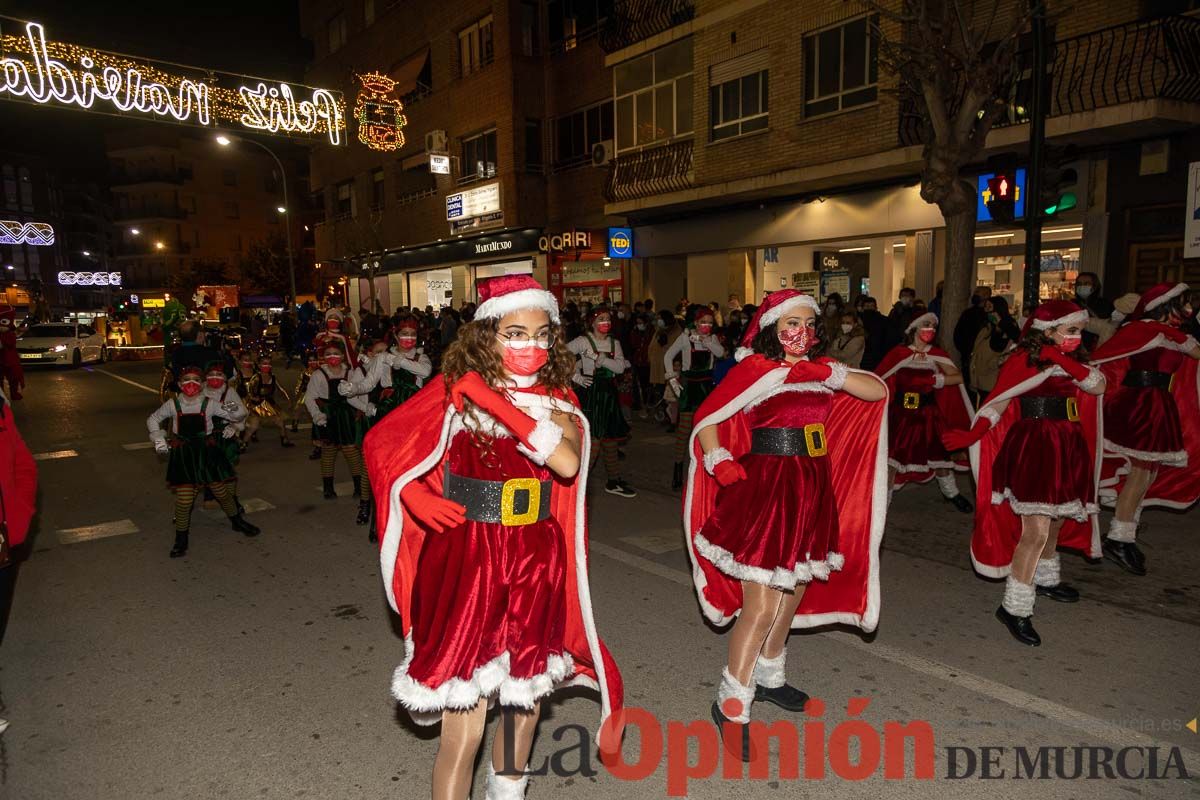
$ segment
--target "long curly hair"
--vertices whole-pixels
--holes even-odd
[[[1031,327],[1028,332],[1024,334],[1017,344],[1018,348],[1026,352],[1029,365],[1039,370],[1045,369],[1051,366],[1052,362],[1042,359],[1040,355],[1042,348],[1048,346],[1053,347],[1057,346],[1049,335],[1049,331],[1038,330]],[[1082,343],[1078,349],[1066,355],[1080,362],[1087,362],[1090,356]]]
[[[786,356],[783,346],[778,337],[778,321],[761,328],[751,342],[751,349],[755,352],[775,361],[783,361]],[[816,342],[807,353],[810,359],[824,355],[827,348],[827,343],[823,334],[823,329],[818,316],[818,323],[814,329]]]

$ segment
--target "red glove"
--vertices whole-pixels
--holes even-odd
[[[471,371],[462,376],[451,388],[451,399],[457,410],[462,411],[464,407],[464,399],[469,400],[477,407],[495,419],[526,447],[532,449],[530,438],[536,426],[536,422],[500,393],[491,388],[477,372]]]
[[[1086,365],[1053,346],[1045,345],[1039,353],[1041,359],[1048,361],[1060,367],[1074,380],[1078,382],[1085,380],[1090,374],[1090,368]]]
[[[936,373],[930,372],[912,376],[907,380],[909,390],[922,393],[933,390],[936,385]]]
[[[718,483],[723,487],[729,486],[739,481],[747,479],[747,475],[743,467],[736,461],[731,459],[727,459],[716,464],[713,469],[713,476]]]
[[[437,534],[464,524],[466,510],[463,506],[433,493],[417,482],[410,482],[401,492],[401,498],[405,507],[418,523]]]
[[[822,383],[832,375],[832,370],[830,366],[823,363],[803,359],[792,365],[785,380],[786,383],[808,383],[813,382]]]
[[[942,435],[942,442],[946,450],[951,453],[963,450],[982,439],[992,424],[988,419],[980,417],[970,430],[947,430]]]

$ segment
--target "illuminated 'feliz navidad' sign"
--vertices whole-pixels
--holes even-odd
[[[257,131],[304,137],[326,137],[333,146],[345,143],[344,100],[340,92],[129,57],[61,42],[47,41],[43,25],[0,18],[0,99],[72,106],[97,113],[150,116],[161,120],[203,126],[240,127]]]

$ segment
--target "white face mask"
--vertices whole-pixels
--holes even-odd
[[[840,327],[844,334],[848,334],[853,330],[853,325],[848,323],[842,323]]]
[[[1076,291],[1077,295],[1081,298],[1086,299],[1092,295],[1094,288],[1090,285],[1083,285],[1081,286],[1077,286]]]

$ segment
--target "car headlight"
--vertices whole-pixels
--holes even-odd
[[[52,347],[52,352],[56,352],[56,353],[65,351],[67,349],[67,345],[63,344],[59,344]]]

